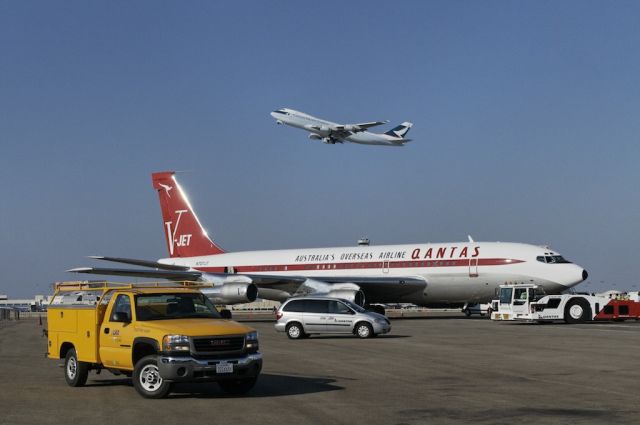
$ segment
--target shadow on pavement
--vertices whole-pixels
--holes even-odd
[[[175,384],[169,398],[244,398],[271,397],[297,395],[341,390],[345,388],[334,384],[336,379],[320,377],[310,377],[268,374],[263,373],[259,377],[255,387],[250,392],[243,396],[230,396],[223,392],[217,384],[213,383],[191,383]]]

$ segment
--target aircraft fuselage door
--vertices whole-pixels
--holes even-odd
[[[389,262],[388,260],[384,260],[382,265],[382,269],[383,273],[388,273],[389,271]]]
[[[478,258],[472,258],[470,259],[469,260],[469,277],[478,277]]]

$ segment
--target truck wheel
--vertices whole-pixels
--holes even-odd
[[[286,330],[287,336],[291,339],[300,339],[305,337],[306,335],[303,329],[302,325],[296,322],[291,322],[293,323],[288,324]]]
[[[65,357],[65,379],[68,385],[74,387],[79,387],[84,385],[87,382],[89,365],[85,362],[78,361],[76,350],[72,347],[67,353]]]
[[[582,323],[586,321],[591,320],[591,309],[588,302],[582,298],[576,298],[569,300],[565,308],[565,316],[564,318],[567,323],[573,324],[578,323]]]
[[[359,338],[369,338],[373,336],[373,330],[372,326],[368,323],[364,322],[361,322],[356,325],[355,330],[355,332]]]
[[[160,375],[157,363],[157,357],[152,355],[141,358],[135,365],[132,379],[135,388],[139,394],[146,398],[163,398],[167,396],[171,389],[171,384],[163,379]]]
[[[226,393],[232,395],[242,395],[248,392],[256,385],[257,377],[252,378],[233,380],[219,381],[218,383],[221,389]]]

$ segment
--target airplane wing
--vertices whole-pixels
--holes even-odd
[[[380,121],[360,123],[354,124],[340,125],[332,126],[336,130],[341,131],[345,130],[354,133],[366,130],[370,128],[388,123],[388,119],[387,121]]]

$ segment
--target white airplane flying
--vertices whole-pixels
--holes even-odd
[[[585,280],[588,275],[585,269],[564,259],[561,255],[547,247],[519,243],[475,242],[470,236],[468,242],[421,243],[398,245],[297,249],[237,252],[227,253],[210,238],[200,223],[185,193],[178,183],[174,172],[159,172],[152,175],[153,185],[159,196],[169,257],[154,261],[109,257],[91,257],[97,259],[147,267],[147,269],[77,268],[70,272],[200,281],[211,283],[213,287],[202,290],[215,302],[227,304],[249,302],[258,298],[282,301],[294,295],[319,294],[348,299],[361,305],[375,303],[411,303],[428,306],[462,304],[468,302],[485,302],[493,298],[500,284],[517,282],[538,284],[551,294],[559,293]]]
[[[302,129],[310,132],[309,138],[313,140],[321,140],[325,143],[329,144],[342,143],[345,141],[360,144],[390,146],[402,146],[412,140],[404,138],[413,124],[409,122],[405,122],[384,133],[373,133],[366,131],[372,127],[382,125],[388,123],[388,121],[379,121],[344,125],[331,122],[294,110],[285,108],[271,112],[271,116],[276,119],[276,124],[283,124]]]

